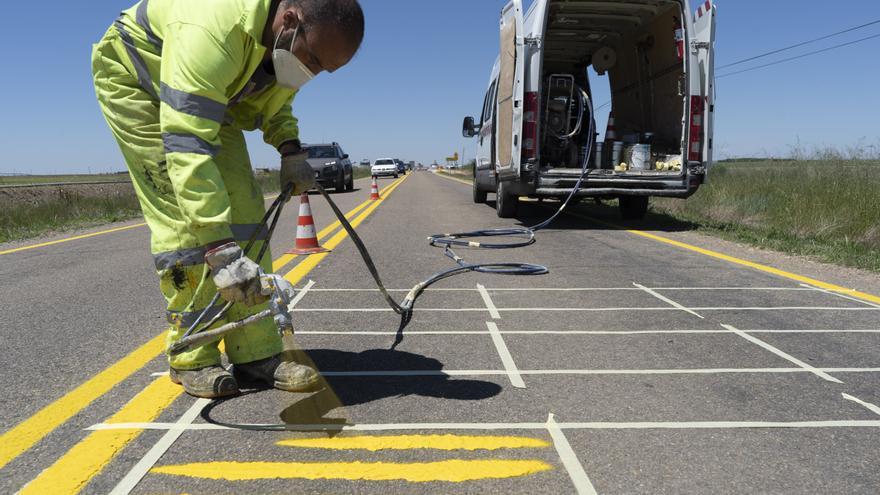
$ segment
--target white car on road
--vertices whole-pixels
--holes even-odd
[[[393,176],[394,178],[398,178],[399,174],[397,165],[394,159],[390,158],[386,158],[382,159],[377,159],[373,164],[371,168],[371,176]]]

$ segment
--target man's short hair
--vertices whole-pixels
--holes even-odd
[[[317,26],[333,26],[346,35],[355,47],[359,47],[363,39],[365,22],[362,8],[357,0],[282,0],[281,5],[284,9],[295,5],[301,9],[304,17],[303,21],[307,28]]]

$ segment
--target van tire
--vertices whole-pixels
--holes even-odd
[[[487,192],[480,189],[477,181],[476,174],[473,179],[472,189],[473,197],[473,202],[477,204],[484,204],[487,200]]]
[[[505,191],[504,183],[500,180],[496,179],[496,213],[499,218],[514,218],[517,212],[518,202],[518,196],[510,194]]]
[[[625,220],[640,220],[644,218],[647,212],[649,203],[649,196],[622,196],[618,198],[621,217]]]

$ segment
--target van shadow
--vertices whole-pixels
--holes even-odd
[[[343,425],[349,423],[348,419],[328,415],[341,407],[364,404],[380,400],[416,396],[461,401],[476,401],[488,399],[500,394],[502,387],[495,383],[477,380],[453,378],[442,374],[443,364],[437,359],[409,352],[385,349],[373,349],[360,352],[351,352],[329,349],[285,350],[285,359],[292,359],[332,374],[328,377],[323,377],[313,393],[291,395],[295,400],[280,412],[279,417],[286,430],[296,430],[296,425]],[[213,402],[203,410],[201,416],[206,422],[241,429],[280,429],[276,426],[257,427],[227,423],[219,420],[212,412],[224,402],[232,401],[255,394],[268,388],[264,384],[239,380],[239,385],[244,393],[232,398]],[[383,372],[397,370],[421,372],[426,375],[390,376],[332,376],[336,373],[352,372],[356,375],[363,372]]]
[[[616,201],[608,200],[597,202],[591,198],[587,198],[569,205],[566,211],[591,218],[598,221],[592,221],[574,216],[562,214],[548,227],[557,230],[589,230],[598,231],[624,229],[629,229],[666,232],[684,232],[696,230],[701,226],[692,222],[684,221],[654,210],[650,206],[648,212],[642,220],[625,220],[621,218]],[[562,202],[555,200],[545,200],[541,202],[535,201],[520,201],[515,218],[521,226],[527,227],[539,224],[548,218],[561,206]],[[487,208],[495,209],[496,205],[495,200],[490,200],[485,203]]]

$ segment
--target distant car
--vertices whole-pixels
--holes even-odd
[[[315,173],[316,181],[323,187],[333,187],[337,192],[354,190],[352,163],[337,142],[327,144],[317,144],[307,145],[308,155],[307,163],[311,166]]]
[[[360,162],[360,166],[365,166],[363,167],[371,166],[371,163],[369,159],[362,159]]]
[[[406,164],[404,162],[399,159],[394,159],[396,164],[398,173],[405,175],[407,172]]]
[[[376,176],[392,176],[398,179],[399,173],[397,165],[394,159],[385,158],[383,159],[379,159],[374,162],[371,168],[371,175]]]

